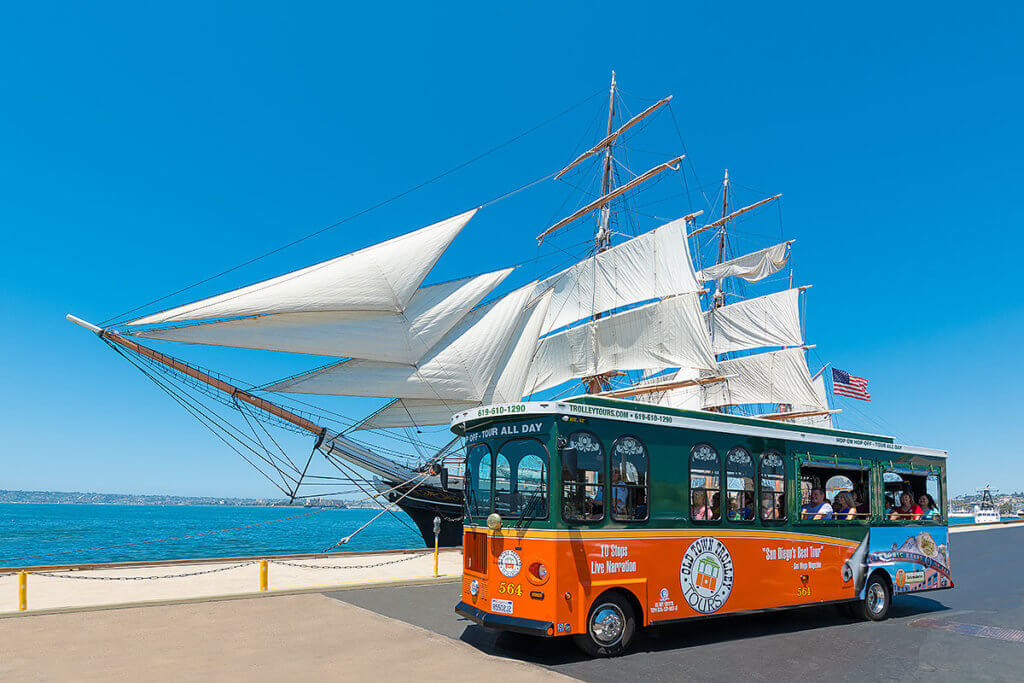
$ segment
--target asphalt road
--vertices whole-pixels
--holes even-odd
[[[564,674],[588,681],[688,680],[727,681],[788,679],[801,682],[880,680],[921,681],[1024,680],[1024,527],[951,534],[951,563],[956,589],[896,598],[887,621],[876,624],[851,620],[829,605],[759,615],[715,619],[647,629],[639,633],[630,654],[615,659],[593,660],[584,657],[568,639],[543,639],[485,630],[453,613],[460,587],[456,581],[426,586],[390,587],[331,592],[326,595],[463,641],[489,654],[539,664]]]

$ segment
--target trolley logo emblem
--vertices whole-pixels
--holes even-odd
[[[731,592],[734,578],[734,571],[732,558],[726,546],[716,538],[698,538],[688,547],[682,559],[680,569],[680,585],[687,603],[698,612],[707,614],[718,611],[726,602]]]
[[[513,578],[518,575],[521,569],[521,559],[515,551],[511,550],[505,550],[499,556],[497,562],[499,571],[505,576],[509,578]]]

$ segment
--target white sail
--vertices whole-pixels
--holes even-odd
[[[818,398],[818,402],[814,405],[795,405],[793,410],[797,412],[803,412],[824,411],[829,409],[828,400],[825,385],[824,375],[823,374],[812,380],[813,387]],[[810,426],[829,428],[833,427],[832,414],[824,414],[822,415],[808,416],[789,419],[787,422]]]
[[[806,365],[805,352],[801,347],[747,356],[724,361],[718,364],[718,373],[724,376],[733,375],[737,377],[701,387],[703,407],[710,407],[751,403],[779,403],[801,405],[816,405],[819,400]]]
[[[580,320],[627,305],[680,293],[693,292],[699,289],[689,253],[685,233],[685,219],[679,219],[627,241],[582,261],[542,282],[538,290],[552,288],[554,292],[547,319],[544,324],[543,334]]]
[[[134,336],[171,341],[384,361],[411,364],[419,360],[490,292],[502,282],[513,269],[504,270],[423,288],[416,291],[403,312],[365,311],[338,311],[283,313],[169,328],[137,331]]]
[[[404,310],[430,270],[454,238],[476,211],[472,210],[454,217],[360,250],[255,284],[135,320],[132,325],[267,314],[324,311],[386,311],[397,313]]]
[[[527,393],[534,393],[560,384],[568,380],[616,370],[678,367],[715,368],[715,361],[696,293],[689,293],[595,320],[544,338],[539,344],[527,385]]]
[[[703,409],[701,386],[692,386],[667,390],[651,396],[650,402],[678,409],[699,410]],[[697,379],[701,376],[701,372],[692,368],[682,368],[670,376],[657,377],[653,382],[659,382],[666,383]]]
[[[374,414],[360,425],[357,429],[372,429],[390,427],[404,427],[446,424],[454,413],[485,404],[515,402],[522,398],[528,370],[537,344],[537,337],[547,311],[551,296],[550,291],[532,305],[515,334],[516,342],[511,345],[506,358],[500,363],[480,402],[473,402],[433,399],[398,399]]]
[[[536,284],[532,283],[496,301],[474,310],[454,328],[417,364],[409,364],[364,360],[349,360],[296,377],[284,380],[267,388],[272,391],[314,394],[476,401],[482,400],[488,385],[512,343]]]
[[[720,307],[706,314],[710,321],[713,349],[716,354],[774,346],[798,346],[803,344],[799,318],[799,290],[795,288]]]
[[[782,269],[787,263],[789,256],[789,242],[785,242],[703,269],[698,276],[703,281],[717,280],[730,276],[739,277],[749,282],[757,282]]]

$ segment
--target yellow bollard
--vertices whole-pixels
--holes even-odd
[[[262,592],[268,591],[268,561],[264,559],[259,561],[259,590]]]
[[[434,560],[434,578],[438,577],[438,557],[439,535],[441,527],[441,519],[439,516],[435,516],[433,523],[433,529],[435,537]]]
[[[23,571],[18,573],[18,611],[23,611],[27,610],[27,573]]]
[[[434,577],[439,577],[438,570],[438,539],[436,535],[435,538],[434,561]]]

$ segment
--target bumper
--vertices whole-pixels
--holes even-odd
[[[457,613],[484,627],[509,631],[530,635],[548,637],[553,633],[554,625],[550,622],[520,618],[486,612],[464,602],[460,602],[454,609]]]

